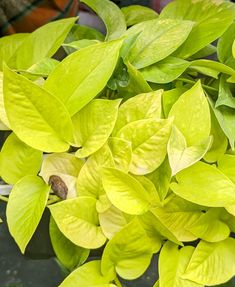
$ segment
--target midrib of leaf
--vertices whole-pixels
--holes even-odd
[[[166,127],[164,126],[163,126],[152,135],[147,138],[144,138],[146,139],[139,144],[132,150],[133,152],[133,153],[142,145],[157,134],[163,129]]]
[[[174,25],[165,30],[160,32],[154,39],[146,43],[146,45],[140,50],[139,51],[135,58],[131,60],[131,62],[135,62],[136,58],[139,58],[142,53],[143,55],[144,50],[146,50],[146,48],[152,44],[156,39],[160,39],[163,36],[170,30],[174,28],[180,24],[178,23]],[[144,31],[144,29],[143,29],[141,33],[145,32]],[[130,51],[131,53],[132,48]],[[133,49],[135,47],[134,45]],[[162,21],[161,19],[160,21]]]

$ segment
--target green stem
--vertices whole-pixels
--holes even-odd
[[[183,78],[178,78],[177,80],[187,83],[192,84],[194,85],[195,83],[195,81]],[[215,88],[208,86],[204,84],[202,84],[202,88],[203,86],[204,88],[212,91],[217,91],[215,92],[219,91]]]
[[[122,285],[117,276],[114,281],[117,286],[118,287],[122,287]]]
[[[4,196],[0,195],[0,200],[5,201],[3,202],[8,202],[8,198]]]

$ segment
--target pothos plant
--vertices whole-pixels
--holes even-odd
[[[106,25],[107,31],[105,36],[91,28],[75,24],[76,18],[64,19],[50,23],[29,34],[18,34],[0,38],[0,56],[1,80],[0,107],[1,129],[12,131],[3,144],[0,156],[0,175],[5,182],[13,186],[9,196],[1,195],[1,199],[7,202],[7,223],[11,234],[23,254],[34,233],[46,207],[50,210],[51,218],[49,231],[54,250],[59,262],[72,273],[61,283],[60,287],[98,286],[107,287],[121,286],[120,278],[132,280],[142,275],[149,266],[153,254],[160,252],[158,268],[160,278],[153,287],[188,287],[211,286],[224,283],[235,275],[235,186],[235,99],[233,95],[235,88],[235,5],[227,1],[213,0],[178,0],[171,3],[158,15],[151,9],[139,6],[131,6],[120,9],[108,0],[82,0],[99,15]],[[90,250],[102,248],[102,256],[97,260],[88,260]],[[62,45],[68,55],[61,61],[53,57]]]

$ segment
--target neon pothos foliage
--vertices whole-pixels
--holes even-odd
[[[7,201],[7,224],[12,235],[23,254],[33,235],[46,208],[51,211],[50,232],[52,244],[58,259],[71,273],[59,287],[121,287],[120,279],[134,280],[146,271],[154,254],[159,252],[159,281],[153,286],[168,287],[198,287],[220,285],[235,276],[235,213],[235,45],[235,5],[226,0],[176,0],[169,4],[159,15],[150,9],[136,5],[120,9],[108,0],[83,0],[105,23],[107,30],[106,36],[91,28],[74,23],[76,19],[59,20],[46,25],[32,33],[3,37],[0,42],[0,129],[12,131],[3,145],[0,155],[0,174],[3,181],[13,186],[9,198],[0,194],[1,199]],[[87,260],[90,250],[103,247],[103,254],[94,261]],[[68,54],[61,62],[52,58],[61,45]],[[213,43],[218,39],[217,48]]]

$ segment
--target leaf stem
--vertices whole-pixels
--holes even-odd
[[[117,276],[114,280],[114,281],[117,286],[118,287],[122,287],[122,285]]]
[[[187,83],[191,84],[195,84],[195,81],[189,79],[183,78],[178,78],[177,80]],[[218,92],[218,90],[217,89],[210,86],[208,86],[204,84],[202,84],[202,88],[203,86],[204,88],[209,90]]]
[[[0,200],[5,201],[3,202],[8,202],[8,198],[4,196],[0,195]]]

